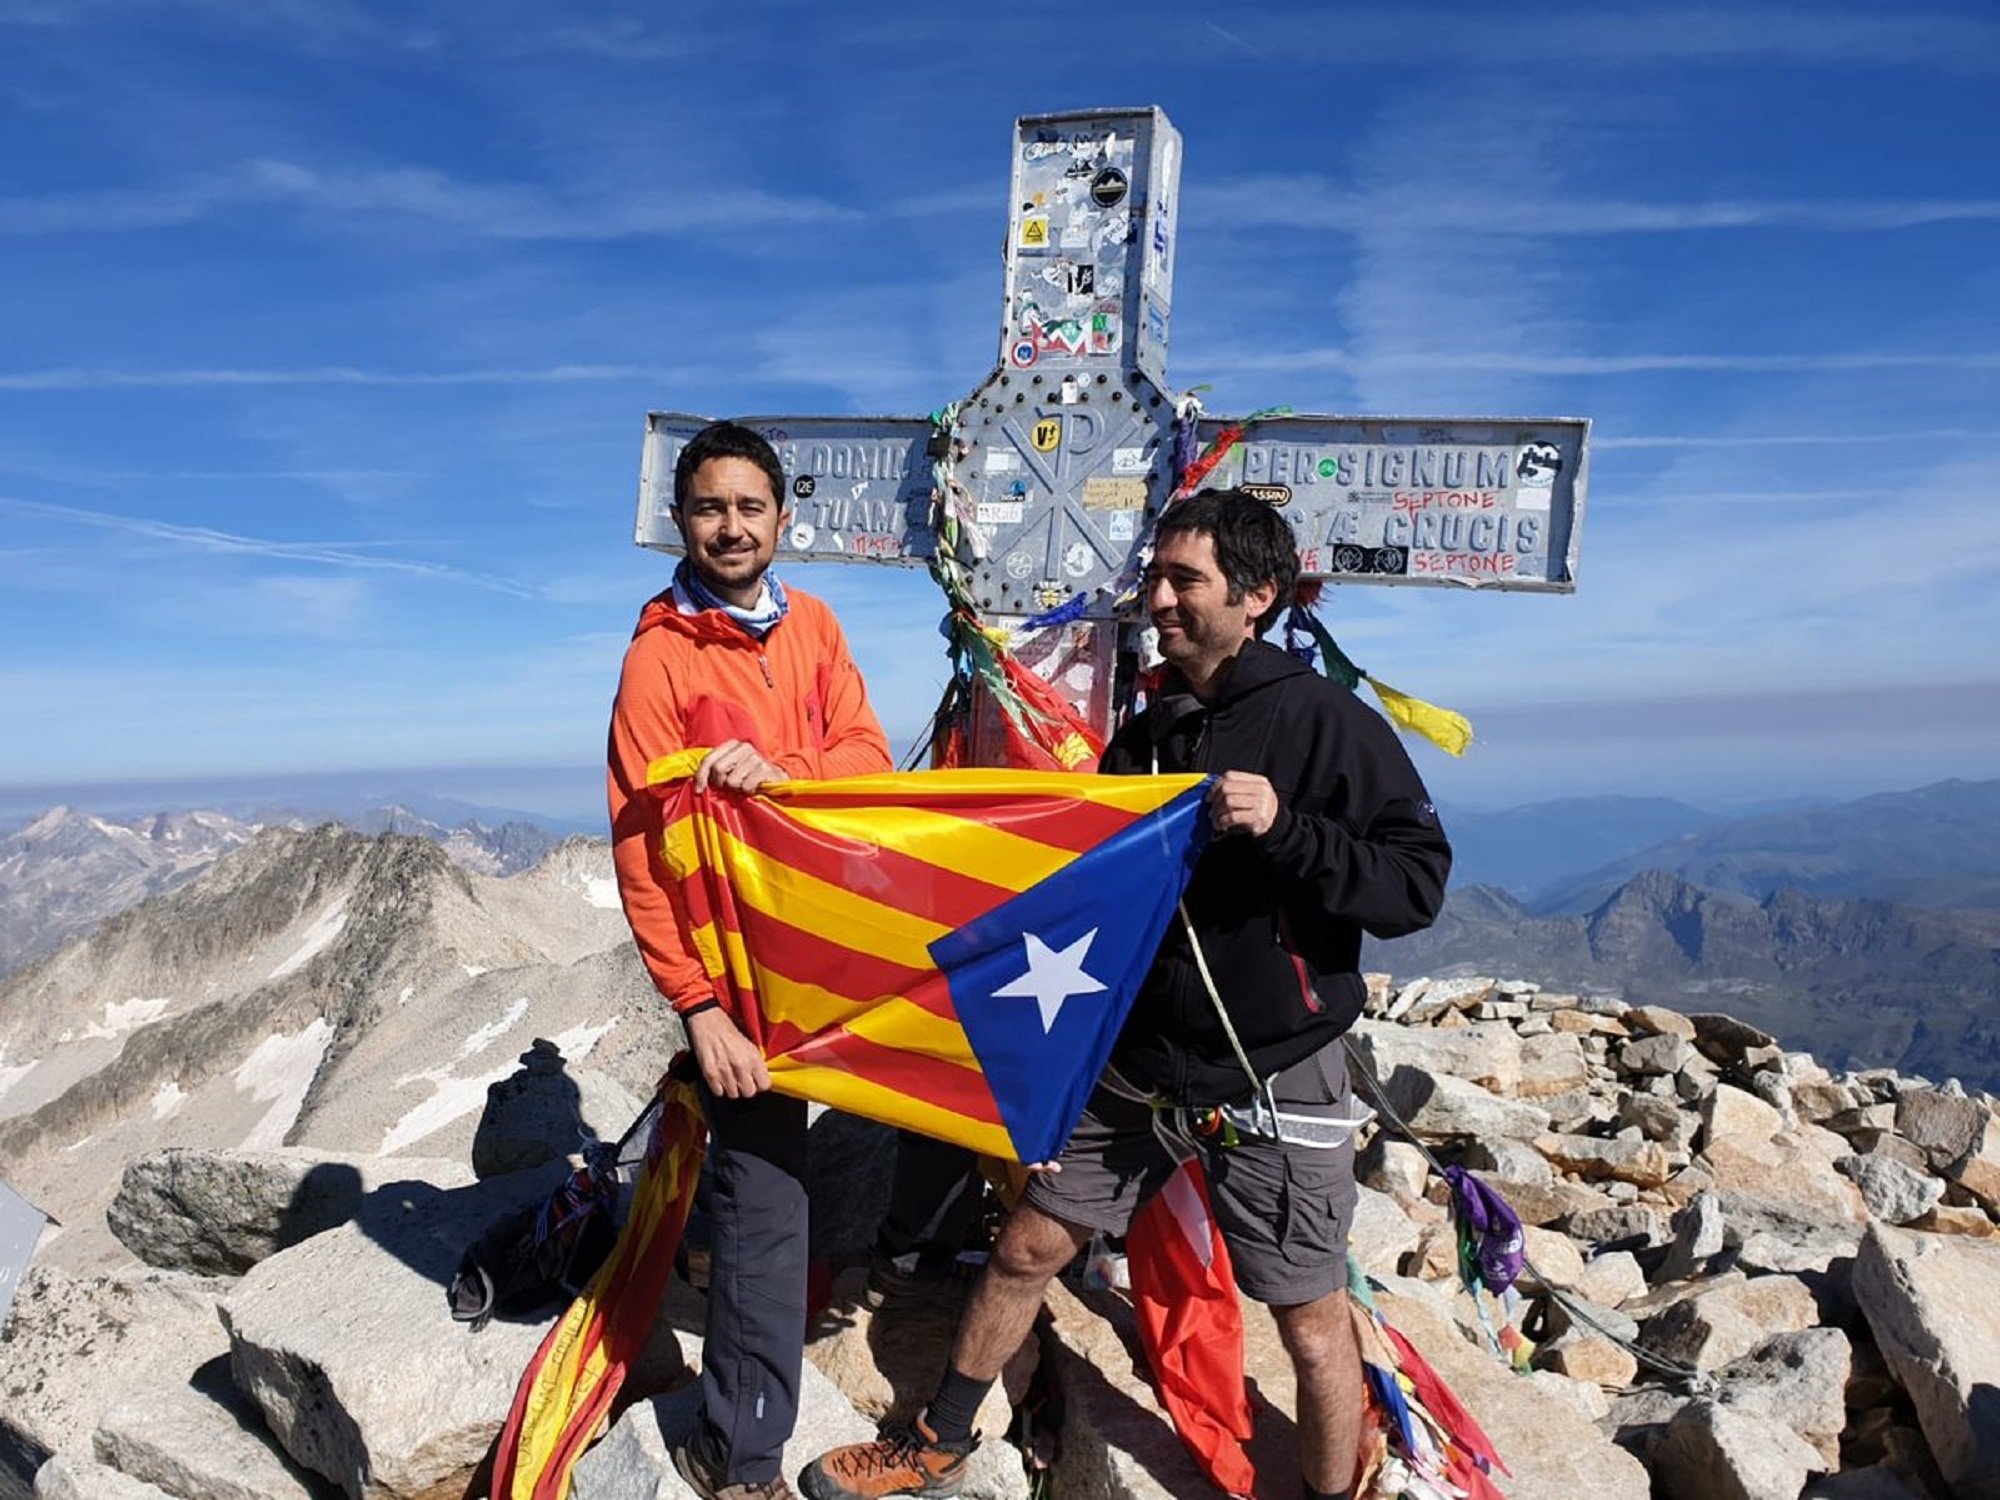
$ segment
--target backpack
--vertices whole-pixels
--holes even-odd
[[[510,1212],[488,1227],[465,1253],[446,1292],[452,1317],[478,1331],[496,1314],[512,1318],[532,1318],[578,1295],[610,1254],[619,1234],[628,1170],[635,1174],[639,1159],[624,1160],[625,1147],[649,1120],[658,1120],[658,1103],[650,1102],[615,1143],[593,1142],[584,1148],[582,1163],[541,1202]]]

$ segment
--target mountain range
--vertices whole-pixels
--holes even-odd
[[[1539,914],[1497,887],[1454,888],[1438,922],[1425,932],[1367,949],[1366,962],[1402,974],[1532,974],[1552,988],[1621,995],[1632,1003],[1656,1003],[1687,1011],[1722,1011],[1759,1025],[1792,1048],[1808,1048],[1830,1066],[1887,1066],[1936,1080],[1955,1075],[1968,1085],[2000,1088],[2000,911],[1941,911],[1870,899],[1825,900],[1786,886],[1760,898],[1701,888],[1666,870],[1643,870],[1586,913]]]
[[[1725,1008],[1839,1064],[1884,1064],[1922,1075],[2000,1084],[2000,781],[1950,781],[1908,791],[1730,819],[1661,798],[1580,798],[1489,814],[1445,813],[1458,855],[1445,912],[1431,931],[1368,951],[1371,964],[1398,973],[1514,973],[1585,991],[1613,991],[1686,1009]],[[216,812],[167,813],[121,821],[59,807],[0,839],[0,975],[17,968],[147,898],[181,888],[226,855],[276,831],[303,832],[303,817],[276,808],[255,822]],[[489,879],[532,870],[558,846],[555,832],[521,821],[445,825],[403,805],[377,805],[349,811],[359,842],[416,835],[437,848],[446,866]]]
[[[1445,815],[1458,856],[1444,913],[1430,930],[1390,944],[1370,944],[1368,962],[1401,973],[1533,975],[1549,984],[1692,1010],[1727,1010],[1838,1066],[1878,1065],[1990,1087],[2000,1084],[2000,781],[1953,782],[1727,820],[1677,802],[1630,798],[1576,799],[1488,815]]]
[[[465,1158],[489,1085],[509,1075],[536,1037],[555,1041],[564,1059],[613,1080],[628,1100],[647,1096],[669,1056],[673,1029],[628,937],[605,842],[576,839],[558,845],[529,870],[502,879],[461,868],[436,842],[398,834],[366,835],[328,824],[307,830],[268,827],[217,857],[201,877],[129,908],[0,982],[0,1176],[69,1228],[60,1259],[78,1269],[118,1255],[101,1218],[118,1171],[82,1169],[170,1144],[254,1149],[293,1144],[366,1155],[439,1154]]]
[[[242,816],[214,810],[166,812],[135,818],[112,818],[60,805],[0,837],[0,976],[146,898],[178,888],[206,870],[219,856],[250,841],[267,826],[302,829],[324,819],[312,812],[277,807]],[[505,821],[494,827],[469,818],[449,827],[397,803],[353,809],[341,821],[360,832],[408,834],[436,842],[457,865],[484,875],[506,875],[531,867],[561,840],[555,832],[526,821]]]
[[[1759,898],[1786,887],[1822,898],[1870,898],[1938,908],[2000,908],[2000,780],[1974,782],[1951,780],[1908,791],[1873,795],[1849,802],[1690,825],[1653,843],[1618,853],[1599,865],[1531,888],[1530,903],[1542,911],[1579,912],[1593,907],[1641,870],[1667,870],[1704,889]],[[1519,892],[1524,887],[1505,879],[1499,883]]]

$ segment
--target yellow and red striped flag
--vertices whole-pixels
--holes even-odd
[[[664,801],[663,859],[678,883],[693,943],[724,1007],[765,1054],[775,1089],[1017,1162],[1052,1159],[1068,1137],[1156,951],[1207,832],[1200,775],[1114,777],[980,768],[776,783],[756,795],[694,790],[690,777],[704,751],[688,751],[653,764],[648,778]]]
[[[561,1500],[569,1493],[571,1469],[607,1423],[629,1367],[641,1355],[673,1268],[699,1173],[706,1132],[688,1053],[682,1053],[662,1081],[660,1114],[649,1142],[631,1211],[610,1256],[548,1333],[521,1379],[494,1454],[492,1500]]]

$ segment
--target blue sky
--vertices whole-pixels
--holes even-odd
[[[1019,113],[1159,103],[1186,136],[1171,380],[1207,384],[1210,410],[1591,416],[1597,425],[1577,593],[1567,598],[1353,588],[1336,592],[1331,623],[1352,656],[1396,686],[1467,710],[1482,739],[1463,763],[1415,752],[1441,802],[1498,807],[1578,791],[1665,793],[1708,804],[2000,774],[2000,158],[2000,21],[1987,5],[1525,7],[1145,5],[1098,13],[1067,6],[369,4],[339,0],[0,0],[0,787],[19,806],[82,788],[376,770],[479,799],[588,816],[621,643],[670,563],[630,545],[644,412],[922,412],[968,393],[993,363],[1011,123]],[[837,605],[894,737],[916,733],[943,675],[936,589],[922,574],[817,566],[793,577]]]

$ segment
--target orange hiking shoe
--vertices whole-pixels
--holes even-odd
[[[882,1500],[886,1497],[918,1497],[922,1500],[946,1500],[959,1494],[975,1439],[959,1444],[941,1444],[920,1415],[905,1426],[885,1428],[876,1441],[833,1449],[802,1470],[798,1487],[809,1500]]]

